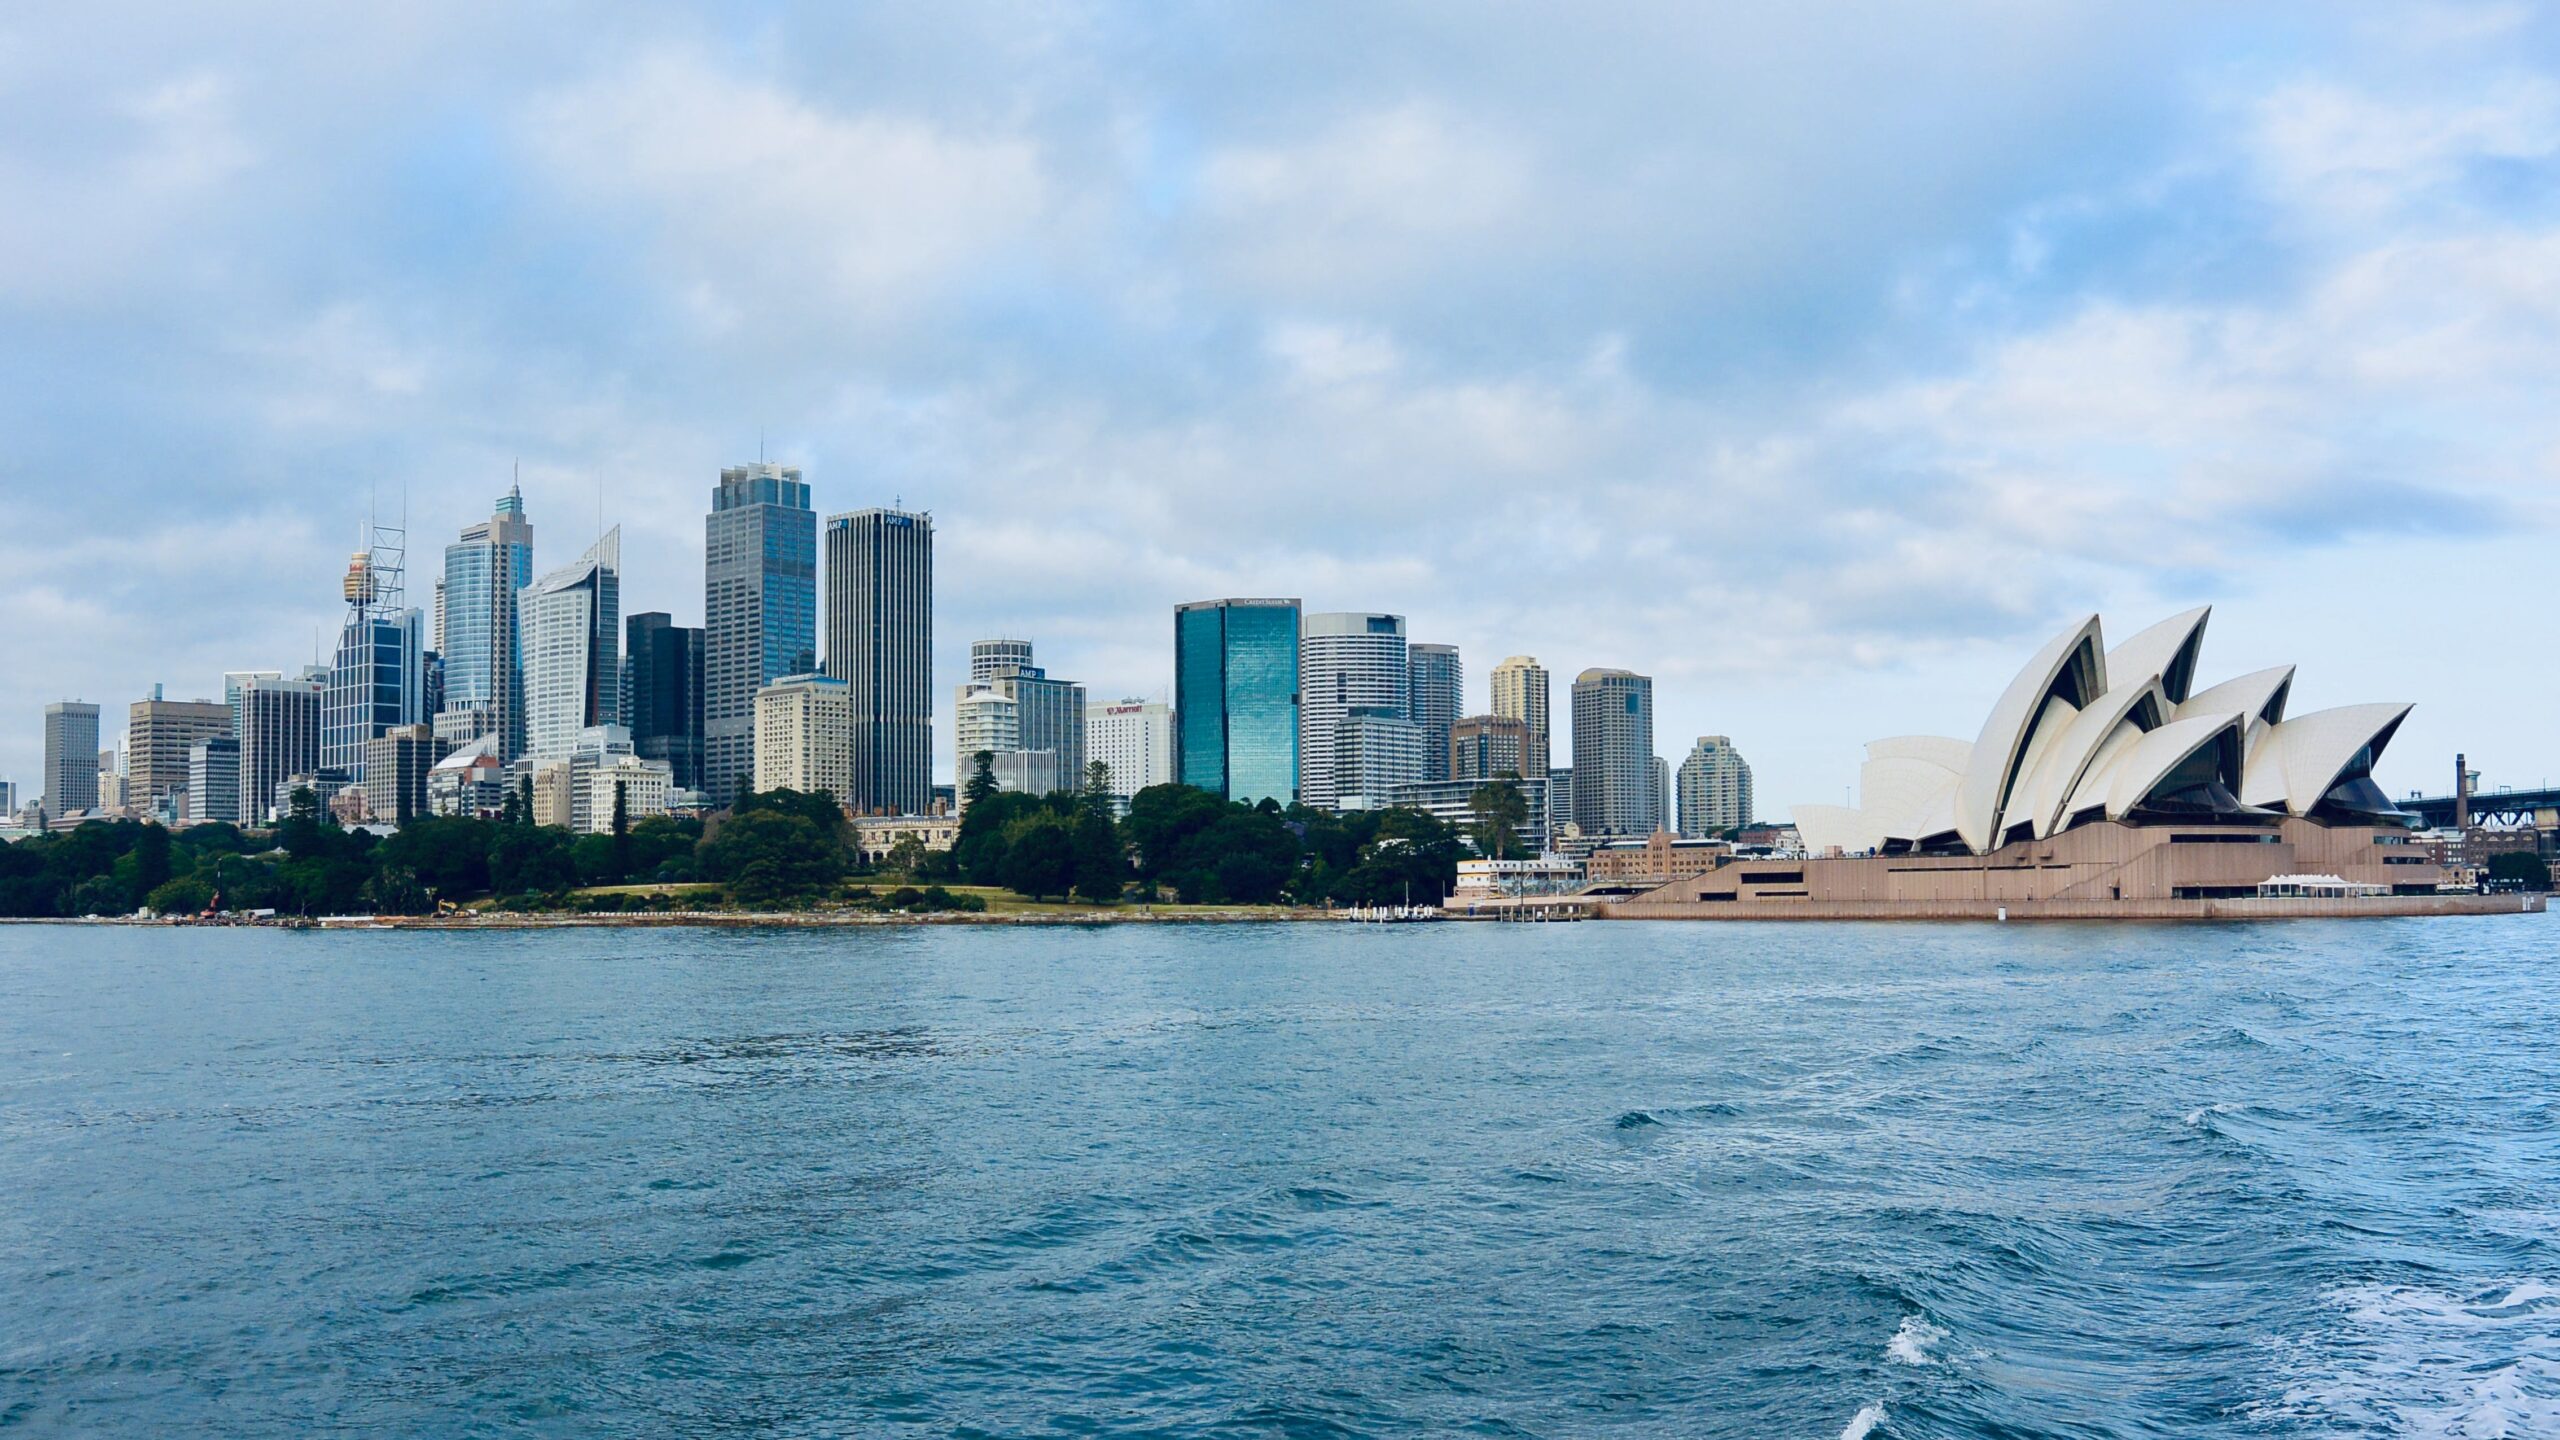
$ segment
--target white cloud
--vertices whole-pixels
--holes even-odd
[[[2546,160],[2560,153],[2560,85],[2543,75],[2509,74],[2477,93],[2390,99],[2327,80],[2307,80],[2282,87],[2257,101],[2252,144],[2269,187],[2314,223],[2380,221],[2414,205],[2445,201],[2484,162]]]
[[[1035,143],[1013,133],[964,133],[919,115],[844,110],[815,103],[759,76],[712,66],[686,51],[666,49],[535,100],[521,117],[528,149],[565,196],[628,226],[700,323],[752,344],[758,327],[794,319],[819,327],[905,318],[977,279],[977,269],[1045,240],[1061,219]]]

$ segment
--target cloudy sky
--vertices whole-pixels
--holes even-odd
[[[2188,603],[2215,603],[2206,677],[2297,659],[2296,709],[2380,698],[2421,702],[2381,773],[2387,790],[2438,789],[2459,746],[2499,784],[2560,772],[2551,576],[2560,527],[2560,16],[2520,5],[1456,4],[791,6],[481,5],[37,5],[0,11],[0,712],[0,776],[35,781],[46,700],[130,701],[218,692],[222,670],[299,664],[336,621],[336,579],[369,504],[405,511],[420,558],[487,511],[520,462],[543,565],[570,559],[605,513],[624,527],[625,605],[700,620],[702,515],[718,466],[766,453],[804,467],[826,512],[902,499],[937,515],[944,688],[977,634],[1016,633],[1100,697],[1168,688],[1172,603],[1223,594],[1296,594],[1313,609],[1391,609],[1465,652],[1472,709],[1501,656],[1533,652],[1560,676],[1606,664],[1657,676],[1660,750],[1727,732],[1757,765],[1763,811],[1842,795],[1867,737],[1972,731],[2027,649],[2091,609],[2120,635]]]

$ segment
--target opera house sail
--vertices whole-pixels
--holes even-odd
[[[2539,898],[2444,893],[2446,876],[2370,776],[2411,707],[2405,703],[2360,704],[2289,715],[2294,667],[2278,665],[2197,688],[2210,606],[2162,621],[2108,648],[2098,615],[2084,616],[2037,651],[1998,698],[1974,739],[1905,735],[1868,744],[1855,806],[1794,806],[1804,859],[1730,863],[1608,907],[1611,915],[1758,918],[1775,915],[1893,917],[2448,913],[2457,910],[2539,908]]]

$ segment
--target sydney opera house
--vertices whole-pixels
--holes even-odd
[[[2089,615],[2039,649],[1993,706],[1975,740],[1910,735],[1870,743],[1860,774],[1859,806],[1797,805],[1792,811],[1808,858],[1734,862],[1607,907],[1621,918],[2216,916],[2255,914],[2411,914],[2518,908],[2517,897],[2439,893],[2445,874],[2371,779],[2373,766],[2412,707],[2403,703],[2362,704],[2290,714],[2290,664],[2197,686],[2209,606],[2174,616],[2108,648],[2098,616]]]

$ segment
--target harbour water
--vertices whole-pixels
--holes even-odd
[[[2560,1435],[2560,926],[2539,915],[2460,920],[2187,925],[1279,926],[314,934],[0,926],[0,1429],[33,1434],[1009,1434],[1907,1436]]]

